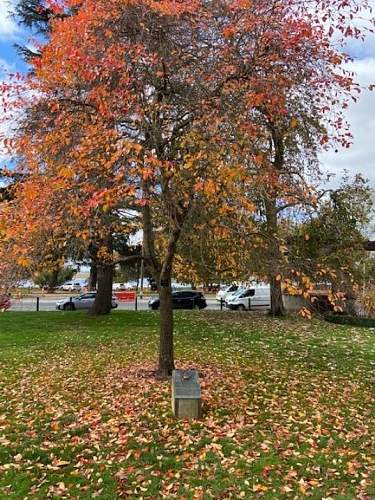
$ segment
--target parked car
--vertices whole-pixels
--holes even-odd
[[[243,290],[239,293],[230,297],[225,303],[226,307],[233,310],[239,310],[262,309],[269,308],[271,299],[270,294],[270,288],[268,285],[266,286],[253,287]]]
[[[96,295],[96,292],[89,292],[76,297],[74,297],[70,300],[69,298],[60,300],[56,302],[56,309],[61,310],[70,310],[87,309],[91,309],[94,303]],[[112,297],[112,309],[119,307],[115,297]]]
[[[204,296],[201,292],[193,291],[179,291],[172,293],[172,303],[173,309],[203,309],[207,307],[206,300]],[[159,297],[152,297],[148,302],[149,308],[154,310],[159,309],[160,305],[160,301]]]
[[[25,289],[32,288],[38,288],[38,287],[33,281],[29,280],[25,280],[18,283],[17,288],[27,288]]]
[[[113,287],[112,288],[113,290],[117,290],[121,291],[122,290],[126,290],[127,288],[126,289],[126,284],[124,283],[113,283]]]
[[[148,278],[148,280],[149,286],[151,291],[157,291],[158,288],[157,283],[153,278]]]
[[[64,291],[81,291],[82,287],[82,286],[80,282],[68,282],[62,285],[61,285],[60,289]]]
[[[216,300],[220,302],[226,298],[228,294],[230,294],[238,290],[239,286],[235,284],[231,284],[231,285],[228,286],[228,285],[220,289],[218,293],[216,295]]]

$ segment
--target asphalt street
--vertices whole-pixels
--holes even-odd
[[[11,299],[11,311],[37,311],[37,300],[36,296],[31,298],[17,299]],[[45,298],[41,297],[39,300],[39,311],[52,311],[56,310],[56,301],[60,298]],[[118,310],[135,310],[135,300],[130,302],[118,302]],[[213,298],[207,298],[207,309],[212,310],[220,310],[220,303]],[[148,302],[149,298],[142,299],[138,299],[137,304],[137,310],[148,310]]]

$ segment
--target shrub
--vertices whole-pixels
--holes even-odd
[[[375,319],[344,315],[340,315],[328,314],[324,316],[326,320],[332,323],[352,326],[361,327],[375,328]]]
[[[358,298],[358,302],[361,314],[362,314],[367,317],[371,318],[375,318],[375,288],[372,288],[367,290],[360,294]]]

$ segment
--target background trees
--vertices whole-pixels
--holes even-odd
[[[46,270],[40,272],[33,276],[33,282],[41,287],[46,288],[52,290],[57,287],[72,279],[78,270],[71,267],[63,267],[54,271]]]
[[[316,208],[308,219],[302,224],[295,225],[295,229],[291,236],[289,257],[291,266],[314,283],[329,283],[332,287],[332,292],[344,292],[348,299],[347,307],[354,312],[351,301],[356,295],[366,279],[364,271],[368,257],[363,245],[366,238],[366,231],[374,215],[373,204],[373,191],[366,180],[359,176],[353,179],[346,176],[338,188],[327,191],[320,199]]]

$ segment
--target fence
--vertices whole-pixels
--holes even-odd
[[[10,310],[15,311],[33,311],[40,312],[57,310],[57,302],[61,300],[65,301],[61,308],[64,309],[63,305],[66,305],[65,309],[90,309],[89,304],[82,307],[75,307],[71,306],[73,297],[47,297],[43,296],[32,296],[19,298],[15,297],[11,298],[11,306]],[[136,311],[149,309],[149,297],[142,298],[134,292],[115,292],[115,296],[117,300],[119,310],[131,310]],[[206,298],[208,310],[216,310],[227,311],[231,309],[227,308],[223,299],[219,301],[213,298]],[[270,305],[265,303],[264,304],[254,303],[250,300],[246,308],[244,309],[253,311],[260,310],[264,310]],[[193,299],[191,306],[184,304],[184,308],[189,309],[194,309],[195,304]],[[179,309],[177,304],[176,309]]]

